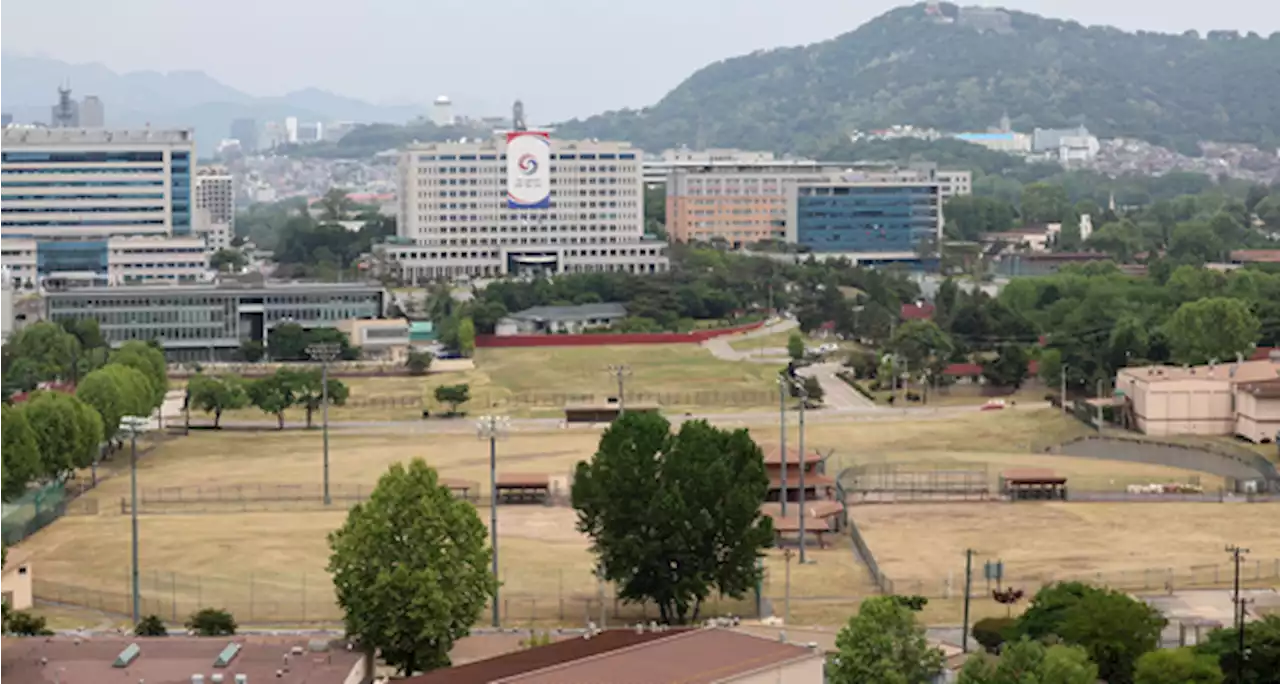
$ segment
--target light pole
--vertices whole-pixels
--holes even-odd
[[[325,506],[331,505],[329,463],[328,402],[327,365],[339,355],[341,348],[338,343],[314,343],[309,345],[306,350],[311,357],[320,361],[322,366],[322,394],[323,470],[323,502]]]
[[[131,447],[130,465],[131,519],[131,581],[132,603],[132,618],[135,625],[140,621],[139,523],[138,518],[137,472],[137,460],[136,439],[138,431],[147,424],[148,418],[133,416],[127,416],[121,420],[122,426],[130,433]]]
[[[1238,648],[1235,682],[1243,682],[1243,668],[1246,654],[1245,645],[1245,608],[1246,602],[1240,594],[1240,578],[1241,566],[1244,556],[1250,550],[1229,544],[1225,550],[1232,555],[1234,566],[1234,588],[1233,592],[1235,607],[1234,618],[1237,626]]]
[[[788,381],[782,373],[778,375],[779,398],[780,438],[780,449],[781,463],[780,476],[781,494],[780,498],[781,508],[781,517],[786,518],[788,497],[787,476],[787,464],[788,456],[786,443],[787,431],[785,404],[788,388]]]
[[[492,571],[496,583],[499,579],[498,538],[498,523],[497,519],[498,499],[496,480],[496,442],[508,432],[509,422],[506,417],[484,416],[476,424],[478,438],[489,440],[490,470],[490,507],[491,511],[490,530],[492,553]],[[492,626],[496,628],[500,627],[500,616],[498,591],[496,587],[492,602]]]
[[[962,644],[962,652],[967,653],[969,630],[970,603],[972,572],[972,558],[975,551],[971,549],[966,549],[965,574],[965,581],[963,607]]]
[[[799,563],[803,566],[806,562],[806,536],[805,532],[806,504],[806,491],[805,476],[807,468],[807,460],[805,450],[805,413],[808,396],[807,392],[802,382],[797,381],[797,389],[799,393],[799,435],[798,439],[799,469]]]

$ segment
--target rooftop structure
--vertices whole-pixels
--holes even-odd
[[[606,327],[626,317],[627,313],[624,305],[616,303],[599,303],[574,306],[539,306],[510,314],[499,321],[496,330],[497,335],[549,333],[577,333],[590,328]]]
[[[227,684],[343,684],[368,681],[363,654],[347,648],[345,644],[297,637],[234,637],[227,639],[170,635],[166,637],[52,637],[4,638],[2,658],[5,681],[26,684],[100,684],[104,682],[147,682],[151,684],[185,684],[189,682],[223,682]]]
[[[632,630],[610,630],[586,637],[567,640],[435,672],[405,680],[404,684],[597,684],[716,684],[736,682],[781,682],[787,684],[822,684],[824,655],[809,648],[717,628],[664,630],[658,631]]]

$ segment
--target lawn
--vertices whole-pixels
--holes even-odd
[[[696,344],[673,345],[629,345],[594,347],[560,347],[481,349],[476,351],[474,371],[435,373],[422,377],[343,378],[351,391],[347,406],[331,407],[330,420],[420,420],[423,407],[436,412],[449,408],[434,401],[434,389],[442,385],[468,383],[471,390],[471,402],[463,407],[472,413],[494,413],[519,417],[562,417],[565,403],[602,402],[617,394],[617,378],[607,367],[620,364],[630,369],[624,378],[628,400],[638,403],[659,403],[668,411],[754,410],[773,406],[777,368],[766,364],[739,363],[719,360]],[[268,421],[273,419],[254,408],[224,412],[227,419]],[[293,408],[285,413],[288,425],[304,421],[304,411]],[[193,414],[193,420],[207,420],[202,414]]]
[[[346,502],[336,502],[335,511],[301,510],[145,515],[141,517],[141,581],[146,610],[172,618],[212,603],[229,608],[246,624],[332,623],[338,619],[326,570],[326,535],[343,521]],[[993,472],[1005,466],[1046,465],[1072,477],[1155,479],[1188,475],[1154,466],[1030,454],[1026,449],[1037,440],[1069,436],[1079,426],[1051,411],[1012,410],[1000,413],[970,413],[926,421],[886,420],[811,424],[807,430],[809,446],[835,450],[829,471],[872,460],[954,460],[987,464]],[[574,512],[563,507],[509,506],[500,509],[500,572],[503,582],[504,613],[510,623],[581,622],[584,614],[595,614],[597,593],[587,541],[574,531]],[[145,496],[162,487],[230,493],[234,487],[305,485],[319,492],[322,437],[316,432],[198,432],[160,444],[139,463],[139,486]],[[34,554],[35,579],[39,598],[115,613],[128,611],[129,523],[118,502],[128,494],[128,477],[114,476],[86,496],[99,500],[100,515],[66,517],[21,544]],[[389,464],[421,456],[445,477],[483,482],[488,478],[488,445],[467,434],[354,434],[338,432],[331,435],[331,475],[334,488],[371,487]],[[920,577],[944,577],[959,548],[993,538],[1002,524],[1014,525],[1036,549],[1063,539],[1016,525],[1055,505],[970,505],[956,510],[973,511],[982,532],[953,543],[936,542],[936,533],[920,520],[951,507],[862,506],[856,509],[860,526],[866,515],[873,548],[910,554],[938,548],[936,568],[923,567]],[[792,564],[793,613],[797,621],[816,622],[838,618],[873,590],[864,568],[855,560],[848,538],[836,537],[829,549],[811,549],[812,565]],[[543,432],[516,431],[498,445],[500,472],[548,473],[563,491],[574,463],[593,454],[599,432],[575,429]],[[1152,541],[1161,519],[1186,517],[1185,527],[1192,528],[1200,512],[1216,514],[1222,526],[1205,527],[1204,538],[1222,534],[1215,551],[1194,562],[1218,563],[1224,541],[1249,542],[1257,556],[1270,552],[1265,539],[1244,538],[1225,527],[1233,519],[1241,526],[1258,524],[1259,507],[1188,504],[1167,508],[1157,503],[1160,513],[1139,517],[1134,538],[1160,550]],[[779,551],[768,551],[764,592],[779,612],[785,591],[785,565]],[[1110,544],[1127,524],[1125,518],[1097,518],[1098,537]],[[1090,519],[1076,503],[1059,515],[1078,518],[1071,534],[1087,534]],[[1110,569],[1105,552],[1079,554],[1079,568]],[[906,530],[887,529],[872,516],[909,518]],[[753,436],[762,443],[777,441],[776,428],[752,428]],[[944,516],[933,527],[951,530],[958,526]],[[719,609],[746,613],[742,604],[725,604]],[[899,577],[910,578],[915,574],[895,565]],[[1123,511],[1140,512],[1148,507],[1134,504]],[[1006,515],[976,516],[987,509]],[[1027,562],[1009,552],[1008,561]],[[634,609],[623,617],[640,617]]]

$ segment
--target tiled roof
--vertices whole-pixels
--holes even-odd
[[[783,461],[779,444],[770,444],[762,446],[764,464],[780,466]],[[801,459],[799,451],[796,447],[788,445],[787,452],[786,463],[799,465]],[[820,462],[823,457],[815,451],[809,451],[805,458],[805,462],[810,464]]]
[[[906,303],[901,305],[900,310],[900,317],[905,320],[928,320],[932,318],[936,309],[935,305],[927,303],[918,304],[912,303]]]

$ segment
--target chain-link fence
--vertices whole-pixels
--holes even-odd
[[[139,578],[140,613],[178,622],[205,606],[220,608],[232,613],[240,624],[283,626],[341,623],[342,617],[328,573],[272,574],[250,573],[240,577],[143,571]],[[656,619],[660,613],[655,605],[626,603],[617,597],[611,585],[603,584],[592,587],[581,583],[542,595],[500,591],[499,598],[501,626],[516,626],[536,624],[581,624],[587,621],[614,623]],[[64,605],[80,607],[126,617],[132,613],[132,584],[128,572],[94,577],[91,585],[51,581],[36,576],[33,585],[35,599]],[[713,597],[701,606],[700,616],[707,617],[734,615],[745,617],[757,616],[757,602],[754,592],[741,600]],[[492,608],[486,607],[481,621],[487,622]]]
[[[6,546],[18,543],[66,514],[97,514],[97,500],[81,500],[74,498],[91,486],[87,484],[66,484],[56,481],[38,489],[32,490],[12,502],[3,504],[2,522],[0,522],[0,533]]]

